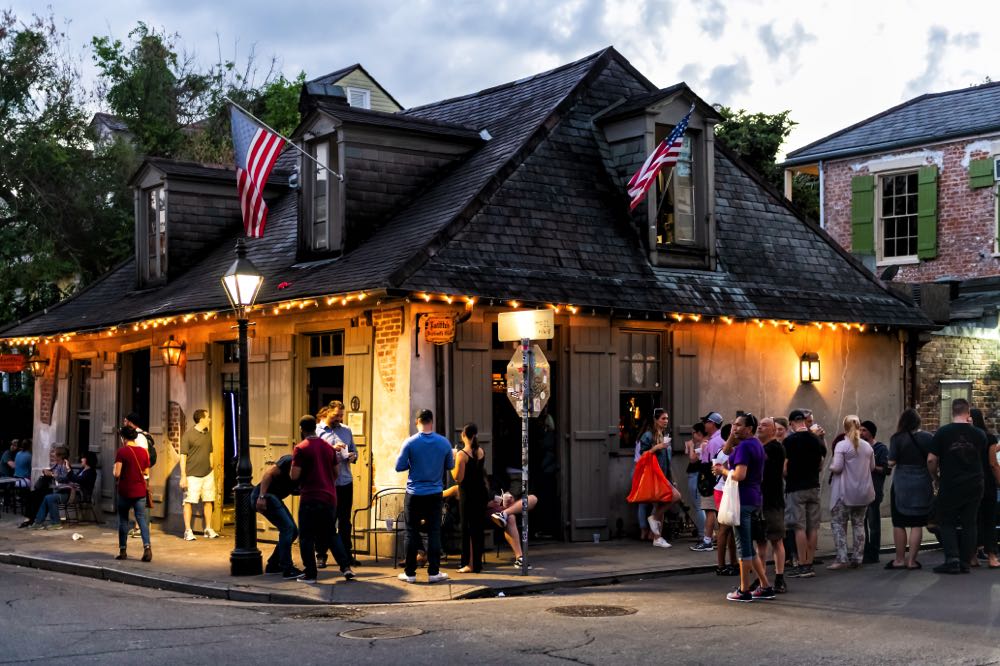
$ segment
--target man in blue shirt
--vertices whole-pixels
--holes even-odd
[[[404,511],[406,525],[404,573],[399,574],[398,579],[408,583],[414,583],[417,565],[417,553],[421,543],[419,529],[421,522],[426,523],[428,530],[427,559],[428,563],[428,582],[433,583],[448,579],[448,574],[439,571],[441,544],[440,534],[443,485],[443,476],[456,465],[450,441],[434,432],[433,415],[427,408],[417,411],[416,422],[418,433],[404,441],[396,465],[396,472],[408,471]]]

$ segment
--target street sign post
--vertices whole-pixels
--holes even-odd
[[[498,317],[498,336],[500,341],[520,340],[520,351],[514,355],[508,368],[508,395],[517,410],[517,399],[511,393],[511,365],[515,365],[519,355],[521,362],[521,379],[520,412],[522,420],[521,446],[522,450],[522,528],[521,539],[522,551],[521,574],[528,575],[528,543],[529,525],[528,506],[529,484],[529,418],[532,414],[533,401],[532,397],[535,374],[533,370],[531,340],[551,339],[554,335],[554,313],[550,310],[525,310],[516,312],[500,313]],[[540,349],[536,345],[535,350],[544,366],[544,399],[538,395],[538,413],[542,409],[550,394],[549,383],[548,363]]]

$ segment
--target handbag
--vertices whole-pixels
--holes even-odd
[[[646,452],[641,456],[634,469],[631,488],[627,501],[631,503],[671,503],[674,499],[674,492],[672,486],[663,473],[655,456],[652,452]]]
[[[151,493],[149,486],[148,480],[144,475],[144,480],[146,492],[146,496],[145,497],[147,510],[154,506]],[[142,469],[141,465],[138,460],[138,459],[133,447],[131,451],[135,460],[140,474],[142,474]]]
[[[741,509],[739,495],[739,488],[738,483],[730,473],[727,477],[718,511],[718,520],[721,525],[734,526],[740,526],[740,513]]]

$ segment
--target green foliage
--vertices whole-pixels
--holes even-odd
[[[738,154],[741,159],[763,176],[765,180],[782,192],[784,187],[782,170],[777,163],[777,155],[783,143],[797,123],[790,118],[791,110],[786,110],[775,114],[751,113],[743,109],[737,111],[722,105],[714,105],[724,119],[716,126],[715,135],[729,148]],[[798,174],[793,181],[793,200],[799,209],[814,220],[819,218],[819,189],[818,178],[805,174]]]
[[[300,72],[294,81],[287,80],[283,75],[263,87],[260,92],[259,101],[261,113],[259,116],[263,121],[282,134],[288,136],[296,129],[300,120],[298,103],[302,86],[305,82],[306,78],[305,72]]]
[[[134,166],[132,151],[120,145],[94,149],[88,134],[90,114],[85,107],[74,65],[65,58],[64,35],[57,31],[52,17],[34,17],[24,25],[9,10],[0,17],[0,322],[12,321],[54,303],[80,285],[95,279],[128,254],[131,247],[131,196],[124,182]]]

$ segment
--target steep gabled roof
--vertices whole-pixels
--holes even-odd
[[[715,120],[721,120],[721,115],[710,105],[693,92],[684,81],[670,86],[650,92],[632,96],[625,100],[621,104],[610,109],[599,117],[599,122],[604,123],[644,112],[647,108],[680,92],[684,92],[693,99],[700,112],[705,116]]]
[[[784,166],[790,166],[939,142],[950,139],[1000,131],[1000,81],[945,92],[925,94],[903,103],[788,153]]]
[[[400,109],[405,107],[400,103],[359,63],[358,63],[336,70],[327,74],[310,80],[305,83],[310,84],[310,83],[327,84],[335,84],[346,76],[355,71],[360,71],[383,93]]]

